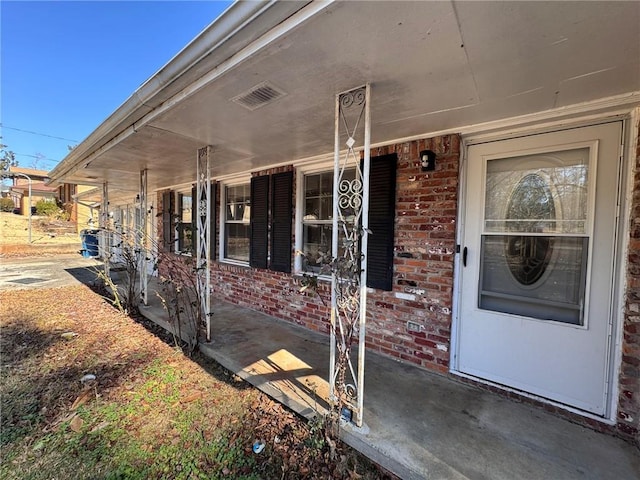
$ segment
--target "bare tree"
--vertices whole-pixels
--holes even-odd
[[[0,143],[0,171],[8,171],[10,167],[18,166],[18,161],[13,151],[7,149],[7,145]]]

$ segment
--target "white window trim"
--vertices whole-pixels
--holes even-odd
[[[294,260],[294,275],[301,275],[309,272],[304,272],[302,268],[302,257],[299,252],[303,252],[303,224],[305,196],[305,176],[310,175],[334,171],[334,161],[333,159],[315,163],[312,165],[296,167],[296,188],[295,227],[295,250],[296,254]],[[331,275],[318,275],[318,279],[329,281],[331,280]]]
[[[225,252],[226,215],[226,188],[241,185],[246,185],[251,183],[251,175],[244,175],[242,176],[227,180],[219,181],[219,203],[220,207],[219,214],[219,233],[218,258],[219,262],[229,264],[241,266],[249,266],[249,261],[245,261],[247,262],[231,259],[224,258]]]

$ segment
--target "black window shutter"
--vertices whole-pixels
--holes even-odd
[[[394,233],[397,153],[370,158],[369,229],[372,233],[368,236],[367,261],[367,287],[391,291],[393,278]]]
[[[184,225],[182,222],[183,197],[183,194],[179,193],[177,195],[177,218],[176,222],[177,230],[177,244],[178,252],[182,253],[184,250]]]
[[[162,201],[163,205],[162,217],[163,231],[163,245],[164,251],[173,251],[173,225],[174,197],[173,192],[169,191],[163,193]]]
[[[198,209],[199,201],[196,183],[195,185],[194,183],[191,190],[191,251],[194,258],[196,257],[199,238],[198,231],[198,225],[197,216],[199,213],[199,207]]]
[[[250,266],[257,268],[267,268],[268,233],[269,191],[269,176],[252,177],[251,182],[250,243]]]
[[[210,191],[211,195],[210,202],[210,243],[209,247],[210,253],[210,258],[212,261],[215,259],[216,247],[216,237],[217,215],[216,203],[217,195],[217,184],[212,182]]]
[[[291,265],[292,209],[293,181],[293,173],[291,171],[272,175],[271,214],[271,249],[270,270],[291,273]]]

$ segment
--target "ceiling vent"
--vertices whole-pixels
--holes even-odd
[[[281,97],[285,96],[286,93],[268,82],[263,82],[230,100],[252,111],[271,103]]]

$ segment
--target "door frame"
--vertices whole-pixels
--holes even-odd
[[[454,264],[454,274],[452,307],[451,352],[449,372],[454,375],[470,379],[478,383],[490,386],[547,404],[555,405],[565,410],[612,425],[616,424],[617,410],[619,402],[619,378],[622,355],[622,341],[624,317],[624,287],[626,283],[626,272],[628,268],[628,253],[631,213],[630,208],[633,191],[633,171],[640,119],[640,105],[635,108],[589,116],[578,117],[571,120],[564,118],[558,120],[542,122],[550,118],[541,113],[541,123],[529,122],[526,127],[515,124],[512,128],[498,131],[494,129],[478,130],[462,136],[460,157],[458,203],[458,217],[456,237],[457,246]],[[600,416],[545,398],[464,373],[458,370],[460,322],[460,312],[462,293],[462,277],[463,273],[460,249],[465,233],[467,204],[466,193],[468,178],[469,147],[478,144],[511,139],[614,122],[622,121],[623,144],[620,150],[618,187],[618,219],[615,232],[613,273],[614,283],[612,291],[610,349],[608,364],[608,387],[605,416]]]

